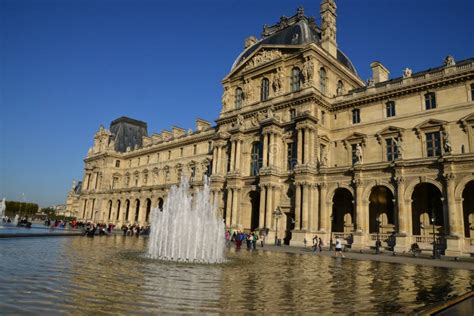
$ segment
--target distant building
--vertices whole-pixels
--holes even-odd
[[[148,223],[152,207],[162,207],[169,188],[183,175],[192,177],[193,188],[201,187],[203,174],[211,175],[212,197],[217,204],[228,227],[246,230],[267,230],[270,241],[276,234],[292,245],[301,245],[316,234],[329,243],[330,236],[353,237],[353,249],[372,247],[378,237],[384,240],[392,231],[397,234],[397,250],[407,250],[415,241],[424,249],[430,249],[434,231],[439,240],[448,255],[465,255],[474,252],[474,163],[474,58],[457,62],[450,56],[432,69],[415,73],[408,68],[390,80],[390,71],[379,62],[372,62],[372,78],[366,82],[360,78],[348,57],[338,48],[336,38],[336,6],[333,0],[322,0],[321,7],[322,25],[316,25],[314,18],[306,16],[301,7],[293,17],[282,17],[274,26],[264,26],[261,38],[249,37],[245,42],[245,49],[236,59],[229,74],[223,80],[222,109],[215,126],[197,119],[196,129],[190,132],[178,127],[148,136],[145,122],[122,118],[112,122],[110,129],[100,128],[86,157],[83,184],[69,192],[67,206],[80,218],[117,223]],[[278,210],[282,214],[277,223]]]

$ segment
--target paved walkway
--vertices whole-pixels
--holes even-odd
[[[393,256],[391,252],[385,252],[380,254],[376,254],[367,250],[366,252],[362,253],[348,250],[343,253],[346,259],[357,260],[367,260],[385,262],[391,263],[410,264],[437,267],[451,268],[471,270],[474,271],[474,261],[470,258],[461,258],[457,261],[450,257],[443,257],[440,259],[432,259],[427,256],[419,257],[415,257],[408,255],[399,255]],[[300,247],[266,245],[263,247],[257,246],[257,250],[281,252],[319,256],[334,257],[334,251],[330,251],[323,249],[323,251],[314,253],[310,247],[305,248]],[[245,245],[243,245],[242,249],[245,249]]]

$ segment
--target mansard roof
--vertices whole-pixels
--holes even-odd
[[[276,45],[303,45],[311,43],[316,43],[319,47],[321,44],[321,29],[316,25],[314,17],[308,17],[304,15],[303,8],[299,8],[296,14],[289,18],[282,16],[277,24],[270,26],[264,25],[261,39],[254,44],[245,49],[236,59],[232,66],[232,70],[234,69],[243,62],[255,51],[262,46],[269,45],[275,46]],[[337,50],[337,60],[352,72],[357,75],[356,70],[349,58],[341,51]]]

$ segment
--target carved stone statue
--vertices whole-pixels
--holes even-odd
[[[282,71],[280,69],[275,75],[274,73],[272,82],[273,81],[272,85],[275,95],[281,94],[282,90],[284,78],[284,75]]]
[[[242,115],[240,114],[238,114],[236,118],[236,127],[238,127],[243,126],[244,122],[244,119]]]
[[[358,164],[362,163],[363,159],[363,155],[362,148],[360,144],[357,144],[356,147],[355,152],[356,160],[356,164]]]
[[[312,81],[314,74],[314,66],[313,62],[309,59],[303,64],[302,72],[303,70],[303,75],[306,81],[310,82],[311,81]]]
[[[273,110],[270,108],[268,108],[267,113],[267,118],[273,118],[274,116]]]
[[[452,55],[448,55],[444,60],[444,64],[446,67],[453,66],[456,64],[453,56]]]
[[[253,98],[253,88],[252,88],[250,83],[246,83],[243,87],[244,97],[244,101],[245,99],[246,104],[250,103]]]
[[[408,68],[405,68],[403,72],[403,78],[408,78],[412,76],[412,69]]]
[[[76,186],[76,182],[74,179],[72,182],[72,190],[74,190]]]
[[[392,138],[392,142],[395,144],[397,152],[398,159],[399,159],[403,158],[403,155],[404,151],[402,139],[400,138],[394,139],[396,138]]]
[[[374,86],[375,84],[374,80],[371,78],[370,77],[367,81],[367,86],[370,87]]]
[[[338,81],[336,91],[336,95],[339,96],[344,94],[344,86],[342,81]]]
[[[320,165],[322,167],[326,167],[328,164],[328,152],[326,146],[322,146],[321,150],[321,154]]]
[[[226,87],[223,93],[221,101],[222,101],[222,105],[224,109],[228,109],[227,108],[229,105],[229,96],[230,98],[228,88]]]
[[[451,154],[452,152],[452,146],[450,142],[448,133],[446,132],[443,133],[444,146],[444,150],[446,154]]]

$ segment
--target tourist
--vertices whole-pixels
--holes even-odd
[[[252,234],[252,242],[253,250],[256,250],[256,245],[258,238],[258,236],[256,232],[254,231]]]
[[[230,245],[230,237],[231,239],[230,231],[228,230],[225,231],[226,246],[228,246]]]
[[[252,234],[250,233],[246,235],[247,249],[247,250],[251,250],[252,246],[252,239],[253,241]]]
[[[336,238],[335,253],[336,258],[339,254],[342,258],[346,258],[345,257],[342,253],[342,244],[339,238],[339,237]]]
[[[321,237],[319,237],[318,248],[319,246],[319,251],[322,252],[323,241],[322,241]]]
[[[244,237],[244,236],[241,232],[237,232],[236,234],[235,241],[236,245],[236,249],[240,249],[241,247],[242,241]]]
[[[266,237],[265,233],[261,233],[260,238],[261,247],[264,247],[265,241],[265,237]]]

